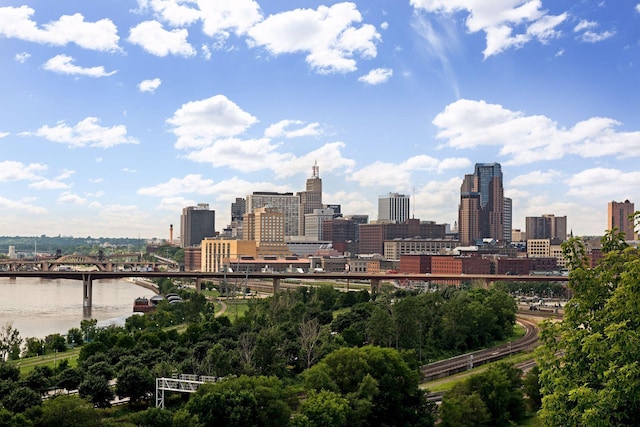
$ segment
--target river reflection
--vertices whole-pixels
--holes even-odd
[[[56,280],[21,278],[14,279],[0,278],[0,326],[10,322],[19,331],[22,338],[31,337],[43,338],[47,335],[55,333],[66,334],[70,328],[79,327],[81,320],[86,317],[83,309],[82,282],[77,280]],[[136,297],[153,295],[152,291],[125,280],[94,280],[93,285],[93,301],[90,318],[97,319],[99,327],[109,324],[123,324],[125,319],[132,314],[133,302]]]

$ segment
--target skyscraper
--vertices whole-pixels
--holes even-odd
[[[608,221],[607,230],[613,230],[613,228],[617,228],[619,232],[624,233],[626,240],[636,240],[638,236],[635,232],[634,223],[630,216],[634,214],[634,203],[627,200],[623,202],[617,202],[613,201],[608,204]]]
[[[378,221],[388,221],[398,223],[405,222],[409,217],[409,196],[396,193],[388,193],[390,194],[378,197]]]
[[[525,217],[526,237],[528,239],[558,239],[562,241],[566,240],[567,236],[567,217],[565,216],[557,217],[552,214],[546,214],[539,217]]]
[[[200,245],[202,240],[207,237],[215,237],[215,211],[209,209],[209,205],[205,203],[201,203],[196,206],[191,206],[183,208],[181,219],[181,226],[180,245],[184,248],[196,245]]]
[[[477,163],[473,175],[465,175],[461,188],[461,199],[459,207],[459,238],[462,245],[473,245],[480,239],[488,238],[500,241],[504,240],[504,214],[505,204],[503,192],[501,165],[497,163]]]
[[[300,211],[300,197],[291,193],[265,192],[254,192],[246,197],[246,213],[252,213],[257,209],[264,207],[274,208],[278,211],[284,214],[284,236],[298,236],[299,219]]]
[[[319,175],[319,167],[316,162],[312,168],[312,176],[306,180],[306,190],[297,193],[300,202],[299,215],[299,220],[298,233],[301,235],[305,235],[305,214],[312,214],[317,209],[323,209],[322,198],[322,181]]]

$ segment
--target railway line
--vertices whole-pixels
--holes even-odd
[[[499,360],[507,357],[515,353],[531,349],[535,346],[538,340],[539,329],[536,322],[523,316],[518,316],[517,323],[525,328],[525,335],[519,339],[501,346],[468,353],[425,365],[421,369],[422,376],[424,381],[430,381],[465,371],[477,366]]]

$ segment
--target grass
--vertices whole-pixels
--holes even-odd
[[[9,363],[17,366],[20,370],[21,375],[25,375],[32,371],[37,366],[47,366],[53,369],[58,366],[62,360],[67,360],[71,368],[77,366],[77,362],[80,351],[80,348],[75,348],[64,352],[52,354],[47,354],[43,356],[38,356],[11,361]]]

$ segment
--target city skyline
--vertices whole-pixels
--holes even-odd
[[[179,224],[182,208],[207,202],[214,211],[217,232],[231,223],[231,203],[254,192],[303,192],[313,164],[319,165],[323,203],[339,204],[343,214],[377,217],[378,195],[392,193],[411,195],[411,217],[452,225],[457,220],[461,183],[476,162],[502,164],[504,197],[512,200],[512,229],[525,229],[525,218],[550,214],[567,217],[567,229],[578,235],[602,235],[607,226],[607,203],[638,200],[640,143],[639,106],[640,1],[566,5],[544,0],[533,2],[518,0],[485,3],[472,0],[381,0],[364,2],[167,0],[73,2],[65,0],[53,3],[9,0],[0,7],[0,56],[2,60],[0,142],[0,235],[48,235],[167,238],[170,224]]]

